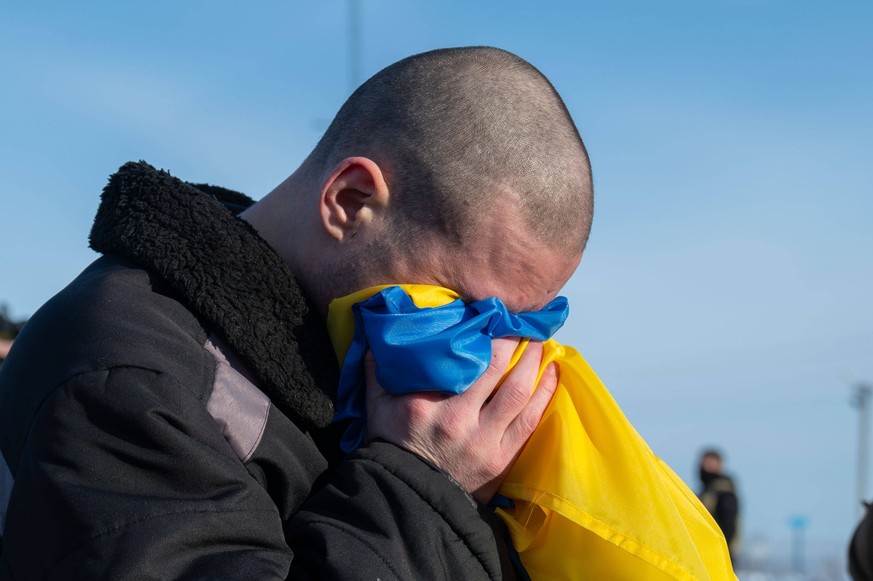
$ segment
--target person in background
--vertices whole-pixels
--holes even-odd
[[[721,452],[710,447],[701,453],[699,465],[699,475],[702,486],[699,496],[700,500],[711,514],[723,532],[731,554],[731,558],[735,561],[738,536],[739,504],[735,484],[732,478],[723,473],[723,458]]]
[[[848,569],[854,581],[873,581],[873,503],[865,503],[865,516],[856,529],[850,542],[848,553]]]
[[[1,367],[6,358],[12,345],[13,341],[12,339],[0,338],[0,365]]]
[[[8,307],[4,304],[0,304],[0,367],[2,367],[4,361],[7,357],[14,341],[24,324],[24,321],[13,321],[9,314]]]

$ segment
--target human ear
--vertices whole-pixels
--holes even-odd
[[[319,199],[319,211],[323,227],[330,236],[340,241],[350,239],[356,235],[360,227],[365,226],[371,222],[374,216],[386,208],[389,195],[389,191],[381,170],[377,164],[368,158],[360,157],[350,157],[339,162],[322,186]]]

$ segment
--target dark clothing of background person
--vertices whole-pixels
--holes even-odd
[[[252,203],[242,194],[216,187],[187,184],[142,162],[126,164],[109,179],[91,235],[91,246],[104,255],[30,318],[0,374],[0,529],[0,579],[187,578],[277,579],[502,579],[501,560],[495,536],[471,497],[441,471],[391,443],[373,442],[340,461],[330,425],[338,369],[326,330],[281,260],[248,224],[234,215]]]
[[[865,503],[866,511],[865,516],[854,532],[848,551],[848,569],[854,581],[873,581],[873,504]]]
[[[710,513],[723,532],[732,556],[734,557],[734,544],[736,537],[739,512],[739,504],[733,479],[723,474],[715,473],[700,469],[700,477],[703,487],[699,495],[700,500]]]
[[[2,367],[3,362],[6,358],[14,340],[23,326],[24,321],[13,321],[9,315],[8,310],[5,304],[0,304],[0,367]]]

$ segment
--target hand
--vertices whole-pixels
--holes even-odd
[[[546,368],[535,392],[534,387],[542,356],[542,343],[530,342],[519,361],[496,392],[495,388],[505,373],[512,355],[519,344],[518,338],[501,338],[492,341],[492,360],[486,372],[463,394],[450,396],[432,391],[400,396],[388,395],[378,384],[375,373],[375,362],[369,352],[365,361],[367,389],[367,439],[380,438],[395,444],[426,459],[450,475],[480,503],[485,504],[491,499],[539,422],[557,386],[557,374],[553,364]]]

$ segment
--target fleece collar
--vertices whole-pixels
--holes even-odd
[[[235,216],[254,202],[243,194],[214,186],[186,183],[143,162],[129,162],[111,176],[105,188],[90,237],[91,247],[98,252],[123,256],[163,278],[195,314],[243,358],[260,382],[260,387],[278,408],[304,428],[322,428],[331,422],[338,371],[324,323],[307,301],[286,265],[248,223]]]

